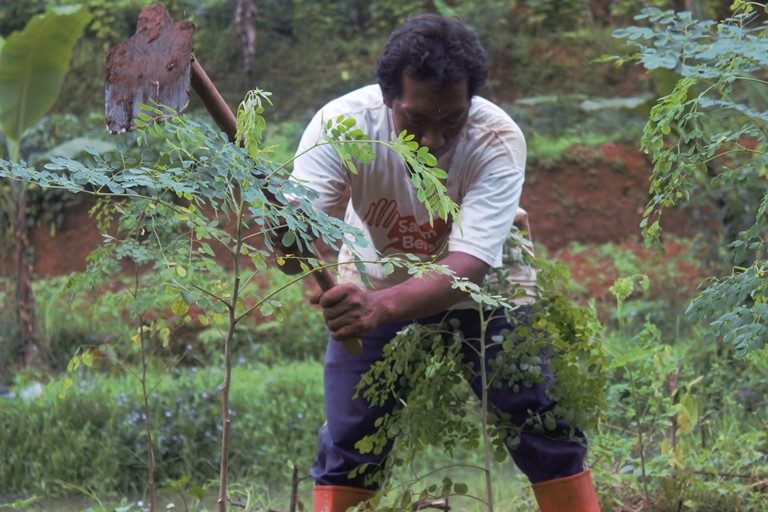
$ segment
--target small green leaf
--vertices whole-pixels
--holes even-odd
[[[71,357],[68,363],[67,367],[67,371],[68,373],[72,373],[76,371],[79,367],[81,363],[81,359],[79,355],[74,355],[76,356]]]
[[[455,483],[453,487],[453,493],[462,495],[467,493],[468,492],[468,488],[467,484],[461,483]]]
[[[371,436],[367,436],[355,443],[355,447],[361,454],[371,453],[373,449],[373,442]]]
[[[61,381],[61,386],[58,395],[59,398],[63,398],[68,390],[75,384],[72,378],[66,375]]]
[[[86,351],[82,354],[81,359],[83,364],[87,367],[92,367],[94,359],[93,360],[93,355],[90,351]]]
[[[163,348],[168,348],[170,344],[170,328],[166,327],[163,327],[159,332],[159,337],[161,341],[161,344]]]
[[[296,241],[296,236],[294,232],[292,231],[286,231],[281,240],[281,244],[286,248],[293,246]]]
[[[260,313],[264,316],[269,316],[273,314],[274,313],[274,309],[273,305],[269,302],[264,302],[260,307],[259,309]]]
[[[171,310],[175,315],[180,316],[184,315],[188,312],[189,308],[188,304],[179,297],[171,306]]]

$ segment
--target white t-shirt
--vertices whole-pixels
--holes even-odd
[[[432,226],[427,211],[418,199],[405,164],[399,155],[380,144],[373,144],[375,155],[370,164],[356,164],[359,173],[353,175],[343,165],[335,150],[326,144],[304,152],[322,140],[324,122],[342,115],[356,119],[358,126],[373,140],[391,140],[395,131],[391,109],[385,106],[379,85],[369,85],[329,102],[313,118],[304,132],[298,148],[292,176],[320,194],[312,205],[328,214],[344,219],[346,223],[363,231],[370,246],[353,248],[365,263],[367,276],[373,289],[381,289],[400,283],[409,277],[403,268],[385,276],[376,260],[381,256],[406,253],[414,254],[425,260],[438,259],[453,251],[468,253],[493,267],[502,266],[502,248],[515,218],[524,179],[526,146],[523,134],[517,125],[502,109],[480,97],[473,97],[467,121],[451,147],[438,159],[438,167],[447,171],[447,195],[460,206],[460,219],[452,223],[433,218]],[[352,249],[344,244],[339,255],[339,283],[362,283],[352,260]],[[462,301],[457,307],[474,307],[471,301]]]

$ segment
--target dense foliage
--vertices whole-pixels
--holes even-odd
[[[687,311],[694,320],[710,320],[710,337],[722,337],[743,353],[764,347],[768,337],[766,293],[765,233],[768,226],[768,189],[764,180],[768,167],[768,141],[766,137],[768,85],[764,76],[768,68],[768,24],[744,4],[743,11],[721,22],[693,19],[689,13],[676,14],[657,10],[647,10],[638,19],[649,23],[650,27],[631,27],[616,33],[638,49],[638,60],[648,69],[672,69],[681,76],[674,89],[653,108],[642,138],[642,147],[653,159],[654,167],[651,179],[651,196],[641,224],[647,241],[657,242],[661,234],[660,217],[665,209],[681,203],[694,203],[712,220],[716,234],[707,241],[721,251],[723,264],[731,275],[715,276]]]
[[[383,485],[383,491],[376,497],[374,509],[393,512],[411,508],[415,501],[462,495],[472,496],[488,510],[494,510],[494,490],[489,471],[492,464],[508,460],[508,449],[516,450],[523,432],[538,432],[586,443],[580,431],[595,429],[603,406],[605,380],[602,329],[592,306],[579,306],[569,296],[570,275],[562,263],[540,260],[525,262],[538,268],[540,297],[526,322],[513,311],[508,313],[514,329],[505,331],[479,346],[464,337],[456,318],[434,325],[412,324],[401,331],[384,349],[384,357],[363,376],[356,392],[378,407],[394,398],[395,408],[379,420],[377,432],[360,440],[356,446],[363,453],[380,453],[389,443],[395,443],[384,467],[366,477]],[[547,412],[528,411],[522,424],[515,424],[508,415],[495,410],[489,403],[489,393],[504,386],[516,391],[542,383],[545,371],[553,372],[555,383],[547,392],[557,403]],[[441,449],[453,459],[463,452],[484,454],[483,465],[453,463],[419,472],[413,469],[429,449]],[[470,481],[486,477],[484,492],[458,479],[448,477],[442,485],[436,485],[428,478],[438,473],[449,473],[458,467],[470,473]],[[479,368],[464,364],[462,352],[468,347],[478,353]],[[499,291],[511,301],[519,291],[518,286],[502,286]],[[480,311],[484,330],[494,317],[490,309]],[[466,384],[470,381],[479,382],[479,396],[473,395]],[[515,236],[507,242],[507,256],[515,250]],[[570,430],[558,425],[558,417],[568,422]],[[364,464],[354,471],[372,471]],[[488,353],[495,354],[485,365],[484,359]]]

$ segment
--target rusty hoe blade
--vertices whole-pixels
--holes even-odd
[[[112,133],[121,133],[135,129],[134,120],[139,113],[141,104],[151,105],[154,101],[167,106],[179,113],[189,104],[190,70],[192,54],[192,39],[194,24],[188,21],[174,22],[162,4],[154,4],[140,11],[136,33],[129,39],[112,48],[107,55],[105,94],[105,106],[107,129]]]

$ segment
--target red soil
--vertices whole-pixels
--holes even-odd
[[[596,147],[573,147],[564,158],[551,167],[542,167],[531,161],[521,203],[529,212],[534,240],[544,245],[564,259],[572,266],[577,282],[589,281],[587,274],[594,274],[594,261],[587,262],[584,257],[570,254],[565,248],[573,241],[588,245],[609,242],[638,244],[641,213],[647,201],[647,181],[651,165],[635,147],[614,143]],[[45,227],[35,228],[30,236],[34,250],[34,276],[47,277],[85,269],[86,257],[102,240],[87,212],[88,204],[81,204],[65,212],[63,225],[53,237]],[[665,215],[667,222],[665,228],[670,232],[682,235],[694,231],[682,214]],[[599,295],[605,283],[595,282],[591,291]],[[0,264],[0,272],[8,276],[10,268],[7,261]],[[682,269],[686,274],[692,269]]]

